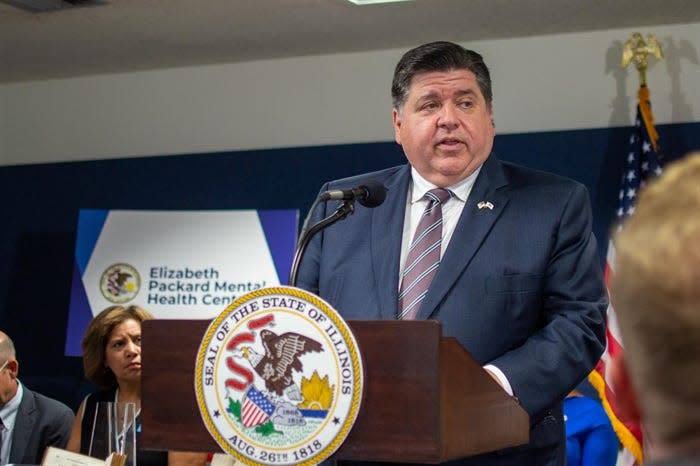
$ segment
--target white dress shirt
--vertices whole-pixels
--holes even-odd
[[[12,442],[12,437],[18,410],[23,396],[23,385],[18,381],[18,388],[17,392],[13,398],[0,408],[0,417],[4,426],[2,434],[2,452],[0,456],[0,465],[4,465],[8,464]]]
[[[409,184],[402,238],[399,277],[399,288],[413,235],[429,202],[424,196],[428,191],[438,187],[421,176],[415,168],[411,167],[412,182]],[[467,178],[455,184],[445,188],[453,193],[453,197],[442,205],[443,224],[442,229],[442,238],[440,254],[441,259],[448,246],[467,200],[481,169],[481,165]],[[513,392],[511,385],[503,372],[496,366],[489,364],[483,367],[490,371],[498,380],[506,392],[512,396]]]

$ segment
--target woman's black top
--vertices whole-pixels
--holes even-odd
[[[115,402],[116,387],[111,389],[99,391],[91,394],[85,399],[84,408],[81,424],[81,453],[88,454],[90,439],[93,427],[94,413],[98,402]],[[137,466],[167,466],[168,462],[167,452],[149,451],[139,449],[141,428],[140,419],[140,414],[137,414],[135,422],[136,426]],[[93,451],[92,456],[104,459],[110,454],[106,451]]]

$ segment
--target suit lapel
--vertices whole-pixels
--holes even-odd
[[[483,165],[467,201],[441,263],[418,313],[415,319],[428,319],[434,314],[440,304],[478,250],[494,224],[503,211],[509,200],[505,190],[497,190],[507,183],[501,164],[495,157],[491,156]],[[480,202],[490,202],[493,207],[485,206],[479,207]]]
[[[373,209],[371,231],[371,244],[372,268],[379,297],[380,312],[382,319],[395,319],[397,314],[398,298],[398,280],[402,233],[406,208],[407,189],[410,178],[410,166],[406,165],[384,182],[387,188],[387,197],[383,204]]]
[[[19,406],[15,422],[12,445],[10,450],[9,463],[19,463],[23,462],[26,448],[36,420],[35,404],[33,394],[27,388],[23,386],[23,396]]]

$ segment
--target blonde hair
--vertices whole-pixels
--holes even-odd
[[[660,442],[682,444],[700,432],[700,308],[700,151],[669,165],[663,174],[641,190],[634,213],[615,237],[616,254],[612,290],[612,299],[619,319],[627,361],[644,421]]]
[[[92,319],[82,340],[83,360],[83,365],[86,378],[101,387],[106,388],[116,387],[117,383],[116,377],[109,368],[105,367],[105,350],[110,335],[113,329],[125,321],[131,319],[141,322],[155,318],[150,312],[136,305],[127,307],[119,306],[112,306],[105,309]]]

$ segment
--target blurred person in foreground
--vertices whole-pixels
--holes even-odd
[[[74,417],[72,409],[60,402],[42,395],[27,388],[18,380],[19,364],[17,360],[14,344],[8,335],[0,330],[0,465],[16,463],[39,464],[47,447],[52,446],[64,448],[68,440]]]
[[[128,307],[118,306],[108,307],[93,318],[87,329],[82,342],[84,372],[87,378],[102,389],[85,397],[79,408],[67,447],[69,451],[88,454],[95,410],[98,402],[134,402],[136,407],[136,430],[137,462],[138,466],[195,466],[204,465],[206,461],[206,454],[195,453],[146,451],[139,449],[141,396],[141,323],[146,320],[153,319],[153,314],[139,307],[133,305]],[[92,452],[92,457],[107,458],[109,451]]]
[[[312,239],[299,269],[297,285],[321,296],[347,319],[431,319],[441,322],[443,335],[456,338],[509,395],[515,396],[530,418],[529,445],[466,458],[449,463],[455,465],[564,466],[566,457],[562,400],[585,378],[602,354],[605,339],[604,316],[607,300],[596,242],[592,232],[589,194],[582,184],[563,177],[500,161],[492,152],[495,133],[490,73],[480,54],[450,42],[432,42],[407,51],[396,66],[392,86],[394,135],[407,157],[407,164],[324,184],[321,191],[354,188],[374,179],[387,187],[386,200],[376,208],[359,208],[341,223],[328,227]],[[312,213],[310,225],[331,214],[339,203],[329,202]]]
[[[625,348],[624,356],[618,355],[613,360],[613,385],[624,414],[641,422],[645,431],[645,465],[670,466],[700,465],[700,151],[665,167],[664,173],[641,190],[634,213],[615,236],[616,262],[611,291]]]

